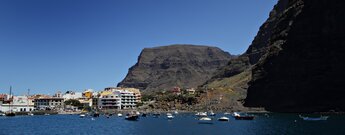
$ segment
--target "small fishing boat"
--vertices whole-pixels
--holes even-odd
[[[224,116],[222,117],[221,117],[217,120],[220,121],[229,121],[229,118]]]
[[[87,116],[84,114],[80,114],[80,118],[83,118]]]
[[[167,119],[173,119],[174,117],[171,113],[167,113]]]
[[[299,115],[299,117],[306,121],[317,121],[326,120],[330,117],[329,116],[325,116],[315,117],[306,117]]]
[[[231,113],[227,112],[225,112],[224,115],[231,115]]]
[[[236,120],[252,120],[256,117],[254,115],[250,115],[245,113],[242,113],[234,112],[233,115]]]
[[[202,117],[198,119],[198,123],[201,124],[213,124],[213,122],[211,118],[207,117]]]
[[[29,112],[28,114],[29,116],[33,116],[35,115],[31,112]]]
[[[175,115],[179,113],[176,109],[174,112]]]
[[[209,114],[211,116],[215,116],[216,114],[211,110]]]
[[[195,115],[199,117],[207,117],[207,112],[197,112]]]
[[[126,115],[125,119],[131,121],[137,121],[139,117],[139,116],[135,114],[130,114],[130,113]]]
[[[122,117],[123,116],[122,113],[118,113],[117,115],[118,117]]]
[[[9,117],[13,117],[16,115],[14,114],[16,113],[12,112],[12,108],[11,107],[13,102],[12,91],[12,86],[10,86],[10,92],[9,96],[10,96],[9,108],[9,112],[5,113],[5,116]]]
[[[47,115],[47,116],[51,114],[47,113],[43,114],[46,115]]]
[[[160,115],[160,113],[156,112],[152,114],[154,116],[152,117],[158,118]]]
[[[14,117],[15,115],[15,113],[11,112],[7,112],[9,113],[5,113],[5,116],[10,117]]]

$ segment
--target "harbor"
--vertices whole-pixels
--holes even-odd
[[[172,111],[173,119],[168,119],[166,113],[161,113],[158,117],[154,117],[152,112],[145,117],[140,116],[137,121],[126,120],[124,116],[121,117],[114,115],[108,117],[102,114],[98,117],[86,116],[82,118],[77,114],[69,115],[52,115],[48,116],[44,115],[8,117],[0,117],[0,127],[6,127],[1,129],[0,134],[12,135],[29,134],[54,134],[58,135],[63,134],[82,134],[86,135],[99,134],[109,135],[114,134],[149,135],[157,135],[166,134],[170,135],[183,134],[198,134],[202,135],[212,133],[213,135],[236,134],[246,135],[261,134],[287,134],[291,135],[310,134],[326,134],[339,135],[345,132],[345,129],[336,128],[337,125],[343,125],[345,118],[343,115],[332,115],[325,121],[306,121],[300,118],[298,114],[262,113],[255,113],[255,120],[237,120],[230,114],[218,113],[214,116],[209,116],[212,120],[212,124],[200,124],[195,113],[182,113],[174,114]],[[218,121],[217,118],[224,117],[222,116],[228,117],[230,121]]]

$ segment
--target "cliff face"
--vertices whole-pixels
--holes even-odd
[[[236,58],[230,60],[228,64],[219,70],[215,76],[214,75],[213,79],[219,79],[224,78],[231,77],[240,73],[248,69],[253,65],[257,63],[262,56],[267,52],[268,43],[274,29],[274,28],[279,21],[279,17],[283,14],[283,11],[287,8],[288,2],[286,1],[279,1],[274,7],[272,11],[270,12],[269,17],[260,28],[257,34],[252,43],[249,47],[245,53]]]
[[[256,64],[268,50],[269,46],[269,40],[272,36],[272,32],[279,21],[279,17],[283,14],[288,5],[288,1],[279,1],[274,7],[272,11],[270,12],[269,17],[266,21],[260,28],[257,34],[252,43],[244,54],[230,60],[227,65],[218,70],[214,76],[204,84],[203,84],[202,88],[207,89],[209,93],[221,95],[224,97],[222,102],[226,103],[230,110],[237,111],[247,111],[252,108],[243,108],[243,101],[247,95],[248,82],[250,81],[252,76],[251,71],[252,66]]]
[[[136,64],[130,68],[128,73],[126,77],[123,81],[118,84],[118,86],[123,87],[131,87],[138,88],[142,90],[146,91],[169,90],[176,86],[183,88],[187,88],[196,87],[202,84],[207,80],[211,78],[216,70],[221,67],[227,64],[232,57],[229,53],[225,52],[218,48],[214,47],[203,46],[187,45],[170,45],[172,46],[167,46],[151,48],[145,48],[141,53]]]
[[[340,111],[345,111],[345,99],[344,94],[345,82],[343,69],[345,69],[345,61],[341,59],[345,57],[345,7],[345,2],[341,0],[280,0],[279,3],[286,3],[287,5],[277,19],[271,31],[267,45],[269,47],[264,55],[252,69],[252,78],[249,84],[248,93],[245,102],[245,106],[252,107],[264,107],[268,110],[272,111],[287,112],[304,112],[327,111],[331,110]]]

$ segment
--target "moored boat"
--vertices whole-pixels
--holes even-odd
[[[199,117],[207,117],[207,112],[197,112],[195,115]]]
[[[225,111],[224,115],[230,115],[232,113],[226,112]]]
[[[306,121],[317,121],[326,120],[330,117],[329,116],[325,116],[315,117],[306,117],[299,115],[299,117]]]
[[[217,120],[220,121],[229,121],[229,118],[224,116],[222,117],[221,117]]]
[[[174,112],[175,115],[179,113],[176,109]]]
[[[174,117],[171,113],[167,113],[167,118],[169,119],[173,119]]]
[[[138,115],[134,114],[127,114],[125,118],[127,120],[133,121],[137,121],[139,117]]]
[[[250,115],[245,113],[242,113],[234,112],[233,115],[236,120],[252,120],[256,117],[254,115]]]
[[[118,117],[122,117],[123,116],[122,113],[118,113],[117,115]]]
[[[139,116],[140,114],[140,112],[139,111],[134,112],[137,113],[135,114]]]
[[[156,112],[152,114],[154,116],[152,117],[158,118],[160,115],[160,113]]]
[[[83,118],[87,116],[84,114],[80,114],[80,118]]]
[[[9,108],[9,112],[5,113],[5,116],[9,117],[13,117],[16,115],[14,114],[16,113],[12,112],[12,108],[11,107],[13,102],[12,91],[12,86],[10,86],[10,92],[9,96],[10,96]]]
[[[213,122],[211,118],[207,117],[202,117],[198,119],[198,123],[201,124],[213,124]]]
[[[211,110],[209,114],[211,116],[215,116],[216,114]]]
[[[15,115],[15,113],[11,112],[7,113],[5,113],[5,116],[10,117],[14,117]]]
[[[29,116],[33,116],[35,115],[31,112],[29,112],[28,114]]]

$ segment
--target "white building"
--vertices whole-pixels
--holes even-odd
[[[98,99],[98,104],[97,104],[99,109],[121,109],[121,97],[117,94],[116,94],[113,92],[105,92],[103,93],[102,93]]]
[[[100,109],[134,109],[137,107],[138,99],[137,93],[132,91],[114,88],[106,88],[105,90],[99,93],[99,97],[97,98],[93,98],[93,102],[97,102],[97,107]],[[95,105],[96,104],[92,105],[95,106]]]
[[[83,98],[82,94],[83,96],[82,92],[76,92],[68,91],[62,96],[65,100],[74,99],[78,99]]]
[[[116,95],[119,95],[121,99],[121,104],[120,102],[121,109],[135,109],[137,105],[137,99],[134,93],[129,91],[123,90],[117,90],[115,91]]]
[[[33,103],[31,98],[27,98],[27,96],[13,96],[13,100],[11,104],[2,104],[0,107],[0,111],[3,112],[10,112],[8,111],[12,110],[12,112],[26,112],[33,111],[34,109],[34,103]]]

